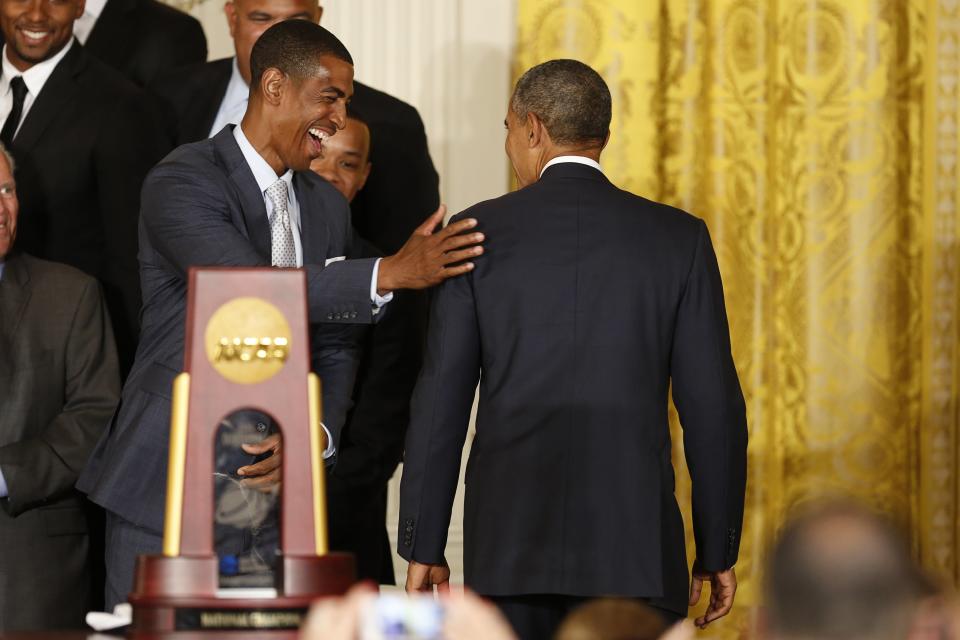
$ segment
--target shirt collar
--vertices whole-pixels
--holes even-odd
[[[227,110],[232,110],[242,105],[246,105],[249,98],[249,87],[240,73],[236,57],[234,56],[231,75],[222,103]]]
[[[7,45],[4,45],[1,53],[2,79],[0,79],[0,95],[5,95],[9,88],[10,80],[17,76],[22,76],[29,93],[36,99],[48,79],[58,64],[66,55],[74,44],[74,39],[72,36],[70,41],[55,55],[47,60],[36,64],[22,73],[7,58]]]
[[[600,164],[592,159],[583,156],[569,155],[565,155],[561,156],[558,156],[550,160],[544,167],[539,176],[542,177],[544,172],[550,167],[556,164],[565,163],[574,163],[581,164],[592,167],[601,172],[603,172]]]
[[[107,2],[107,0],[86,0],[84,13],[91,15],[95,19],[99,18],[102,13]]]
[[[242,127],[238,124],[234,128],[233,134],[244,157],[252,172],[261,192],[263,192],[278,180],[275,172],[267,162],[252,145],[242,131]],[[291,196],[293,171],[289,169],[278,179],[286,180],[288,189],[288,200]]]

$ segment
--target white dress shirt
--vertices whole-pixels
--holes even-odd
[[[242,77],[238,67],[236,58],[234,56],[231,76],[212,127],[207,137],[212,137],[228,124],[238,125],[244,116],[248,103],[249,87]]]
[[[107,0],[86,0],[84,12],[81,17],[74,21],[73,33],[81,44],[85,44],[104,8]]]
[[[0,82],[0,129],[5,123],[13,108],[13,94],[9,83],[15,76],[22,76],[27,89],[27,93],[17,130],[21,127],[38,95],[55,68],[72,47],[74,42],[72,38],[57,54],[49,59],[35,65],[24,72],[20,72],[7,58],[7,45],[3,45]]]
[[[600,164],[594,160],[588,157],[572,155],[566,155],[562,156],[558,156],[552,159],[545,165],[540,174],[541,178],[543,174],[550,166],[562,163],[574,163],[581,164],[592,167],[603,173],[603,171]]]

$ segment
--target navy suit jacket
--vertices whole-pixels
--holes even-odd
[[[680,614],[686,612],[687,572],[683,524],[675,497],[667,398],[671,389],[684,430],[684,449],[693,482],[693,523],[698,557],[705,570],[727,569],[736,561],[743,512],[747,437],[744,402],[732,358],[719,270],[705,223],[690,215],[619,190],[593,167],[564,163],[548,168],[539,181],[515,193],[477,205],[460,215],[475,218],[488,240],[473,272],[446,281],[434,292],[424,365],[414,394],[401,488],[399,552],[406,558],[434,564],[442,559],[467,426],[478,379],[480,387],[476,432],[465,476],[464,557],[465,583],[484,595],[546,594],[641,597]]]
[[[78,485],[92,500],[135,524],[160,533],[163,524],[172,380],[183,367],[188,268],[192,266],[270,266],[270,232],[262,194],[229,126],[212,138],[177,148],[150,172],[143,186],[139,253],[143,299],[142,330],[134,367],[124,387],[120,407],[108,433],[103,437]],[[313,366],[323,381],[324,420],[336,444],[349,402],[358,362],[354,330],[337,330],[332,324],[370,323],[375,318],[369,292],[375,259],[338,261],[324,268],[325,259],[352,254],[353,231],[347,202],[333,187],[309,171],[294,175],[294,187],[301,213],[301,237],[307,282],[308,312],[311,323],[327,323],[314,329]]]

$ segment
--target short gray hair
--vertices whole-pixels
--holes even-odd
[[[520,120],[525,120],[529,113],[534,113],[543,123],[553,141],[560,145],[583,144],[602,144],[608,135],[612,114],[611,94],[607,85],[601,76],[588,65],[572,59],[559,59],[546,62],[527,70],[517,82],[510,104],[511,109]]]

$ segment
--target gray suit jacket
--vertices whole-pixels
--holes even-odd
[[[195,266],[270,266],[270,232],[262,194],[229,126],[212,138],[179,147],[152,170],[143,185],[140,227],[140,264],[143,299],[141,335],[134,366],[124,388],[120,407],[108,433],[103,437],[78,485],[92,500],[137,525],[160,533],[163,527],[171,391],[173,378],[183,369],[188,267]],[[311,323],[328,323],[314,332],[313,366],[323,381],[324,420],[336,444],[349,403],[358,361],[354,332],[331,326],[373,322],[370,286],[375,259],[339,261],[324,268],[326,258],[352,254],[353,232],[345,199],[331,186],[311,172],[295,173],[294,186],[301,213],[301,237],[307,281],[308,311]]]
[[[111,326],[97,281],[73,268],[20,254],[8,257],[0,287],[0,464],[10,496],[0,502],[0,630],[81,627],[87,606],[89,579],[87,568],[88,528],[81,495],[72,487],[115,408],[119,397],[119,371]]]

